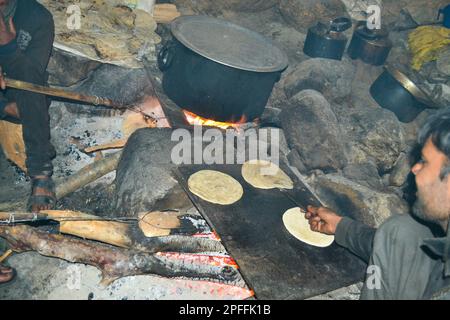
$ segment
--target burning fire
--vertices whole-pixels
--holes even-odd
[[[233,122],[220,122],[209,119],[204,118],[193,113],[185,110],[183,110],[185,117],[189,124],[194,125],[198,125],[212,127],[217,127],[225,130],[226,129],[230,128],[239,129],[240,124],[246,123],[246,117],[244,116],[237,122],[231,123]]]

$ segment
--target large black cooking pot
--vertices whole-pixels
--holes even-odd
[[[181,108],[206,118],[224,122],[251,121],[261,116],[264,110],[273,88],[288,64],[287,56],[271,42],[259,34],[226,21],[204,16],[184,16],[175,20],[171,25],[171,29],[174,39],[163,47],[158,56],[158,64],[163,73],[163,90]]]
[[[384,71],[371,86],[370,91],[372,96],[380,106],[393,112],[401,122],[408,123],[412,121],[426,108],[437,108],[426,94],[411,80],[402,72],[390,66],[385,66]]]

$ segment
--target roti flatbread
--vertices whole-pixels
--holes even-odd
[[[251,185],[257,188],[264,189],[272,189],[276,188],[287,189],[293,189],[293,182],[288,175],[284,172],[276,165],[268,161],[262,160],[250,160],[242,165],[242,175],[245,180]]]
[[[286,228],[294,237],[303,242],[313,246],[322,247],[327,247],[331,245],[334,241],[334,236],[322,234],[322,233],[312,231],[309,224],[307,219],[305,217],[305,211],[298,207],[287,210],[283,216],[283,221]]]
[[[243,189],[240,183],[232,177],[226,174],[217,171],[209,170],[203,170],[194,174],[189,178],[188,183],[189,190],[194,194],[206,201],[217,204],[224,205],[230,205],[240,200],[243,194]]]

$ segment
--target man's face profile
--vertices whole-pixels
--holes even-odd
[[[436,148],[431,139],[428,139],[422,150],[422,160],[413,166],[412,171],[415,177],[417,188],[417,199],[413,208],[413,212],[417,217],[428,221],[437,222],[441,224],[447,222],[450,209],[450,180],[448,176],[441,178],[441,170],[447,165],[448,160],[444,153],[443,153]]]

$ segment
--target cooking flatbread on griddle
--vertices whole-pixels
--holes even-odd
[[[251,185],[257,188],[264,189],[272,189],[276,188],[287,189],[293,189],[293,182],[287,174],[282,171],[278,166],[268,161],[262,160],[250,160],[242,165],[242,175],[245,180]]]
[[[298,207],[287,210],[283,216],[283,223],[286,228],[294,237],[303,242],[310,245],[320,247],[327,247],[331,245],[334,241],[334,236],[322,234],[322,233],[312,231],[309,224],[307,219],[305,217],[305,211]]]
[[[188,180],[188,186],[190,191],[202,199],[209,202],[222,205],[230,205],[240,200],[243,194],[243,189],[240,183],[232,177],[226,174],[217,171],[209,170],[202,170],[190,176]]]

